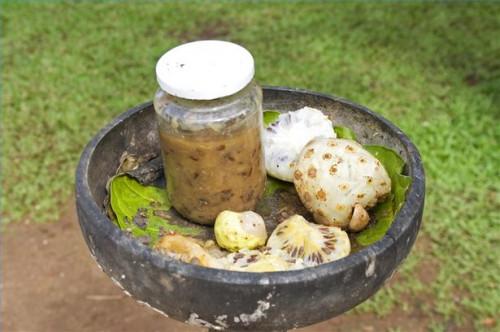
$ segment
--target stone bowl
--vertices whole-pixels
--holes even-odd
[[[345,99],[309,91],[278,87],[265,87],[264,92],[264,108],[285,112],[307,106],[323,110],[336,124],[353,129],[361,143],[379,144],[395,149],[406,162],[405,173],[413,179],[405,201],[386,235],[378,242],[340,260],[310,268],[292,271],[259,273],[238,272],[207,268],[182,262],[157,253],[124,233],[107,218],[103,204],[106,194],[106,183],[118,167],[119,158],[124,151],[137,154],[159,152],[154,109],[151,102],[140,105],[115,118],[90,141],[83,152],[76,173],[76,205],[82,233],[92,256],[105,273],[128,295],[173,319],[213,330],[283,331],[316,323],[344,313],[372,296],[391,276],[412,248],[421,224],[425,192],[424,170],[418,150],[403,132],[387,120],[370,110]]]

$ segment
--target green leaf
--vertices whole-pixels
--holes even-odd
[[[375,145],[364,145],[363,147],[382,163],[392,180],[392,176],[396,174],[401,174],[405,163],[403,159],[393,150],[383,146]]]
[[[363,147],[377,158],[383,165],[391,179],[391,191],[394,196],[393,201],[394,199],[393,209],[395,215],[404,202],[406,192],[411,183],[411,178],[402,174],[403,169],[405,162],[396,152],[391,149],[382,146],[372,145],[367,145]]]
[[[383,146],[373,145],[365,145],[364,148],[379,160],[386,170],[391,180],[391,194],[388,199],[382,203],[377,204],[372,211],[376,221],[371,226],[359,233],[356,237],[357,242],[361,245],[366,246],[374,243],[382,238],[390,227],[393,221],[395,216],[404,202],[406,193],[411,183],[411,178],[402,174],[403,169],[405,162],[396,152]]]
[[[149,237],[151,246],[155,243],[159,236],[159,234],[162,230],[166,232],[171,231],[185,235],[195,235],[200,232],[194,227],[183,227],[178,225],[174,225],[169,223],[165,213],[170,209],[171,205],[167,197],[165,190],[152,186],[145,186],[141,184],[136,180],[126,175],[120,175],[113,178],[109,184],[110,204],[113,211],[116,217],[116,224],[123,230],[130,231],[134,237],[140,237],[145,236]],[[140,226],[133,220],[136,218],[145,220],[144,225]]]
[[[264,127],[266,128],[271,124],[275,122],[280,117],[278,116],[282,113],[275,111],[266,111],[263,113],[263,117]]]
[[[264,193],[264,197],[268,197],[271,196],[279,189],[287,190],[293,186],[291,183],[287,182],[268,176],[267,178],[266,185]]]
[[[356,140],[356,134],[350,128],[338,126],[334,126],[334,130],[337,136],[337,138],[346,139]]]
[[[383,237],[392,224],[394,218],[393,207],[393,195],[391,194],[388,199],[381,203],[377,204],[373,210],[373,214],[376,222],[370,227],[366,229],[361,232],[356,236],[356,240],[359,244],[363,246],[367,246],[374,243]]]
[[[406,193],[411,183],[411,177],[400,174],[398,174],[393,178],[391,178],[392,185],[391,189],[394,195],[393,206],[394,213],[396,214],[399,210],[405,201]]]

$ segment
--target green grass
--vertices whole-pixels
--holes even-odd
[[[427,178],[427,197],[422,237],[430,240],[428,253],[414,251],[402,267],[400,283],[385,288],[357,310],[387,313],[397,305],[406,308],[412,296],[427,294],[433,299],[424,309],[429,315],[458,324],[471,319],[478,329],[482,328],[481,319],[498,316],[500,305],[500,269],[498,255],[500,236],[500,149],[500,6],[495,5],[309,4],[271,5],[211,4],[203,3],[184,5],[155,3],[131,4],[67,4],[3,5],[1,13],[2,26],[3,194],[2,201],[3,215],[6,220],[28,219],[38,223],[57,219],[61,205],[68,200],[73,189],[73,176],[80,152],[94,133],[113,117],[130,107],[151,98],[156,86],[154,75],[155,60],[167,49],[181,42],[201,38],[222,38],[243,44],[255,55],[257,67],[257,78],[262,84],[301,87],[347,97],[384,115],[405,131],[414,141],[423,155]],[[430,284],[417,279],[419,271],[430,258],[438,262],[437,276]],[[437,329],[441,323],[437,322],[428,328]]]

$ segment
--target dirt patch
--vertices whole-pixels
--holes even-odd
[[[432,252],[433,248],[431,238],[425,235],[419,235],[419,236],[415,244],[415,248],[414,249],[420,253],[420,255],[425,257],[425,259],[422,259],[418,264],[416,268],[416,272],[419,279],[423,284],[430,285],[437,277],[439,270],[439,264],[436,258],[432,256]]]
[[[58,223],[28,224],[17,223],[8,225],[2,235],[2,265],[3,269],[1,314],[3,318],[2,331],[6,332],[31,331],[35,332],[80,331],[141,331],[145,332],[156,331],[185,332],[202,330],[166,318],[148,308],[141,305],[122,293],[98,267],[91,258],[81,235],[73,202],[68,205],[67,211]],[[423,314],[416,303],[408,311],[395,310],[383,318],[370,314],[349,314],[306,328],[298,330],[304,332],[369,331],[386,331],[392,328],[398,328],[403,331],[426,331],[430,319]]]
[[[194,32],[182,32],[176,35],[176,38],[181,42],[187,42],[197,40],[225,40],[229,36],[230,32],[230,27],[227,23],[223,22],[212,22],[201,27],[198,31]]]
[[[154,312],[141,306],[121,292],[99,269],[89,255],[78,226],[74,207],[72,203],[60,222],[43,224],[12,224],[7,227],[2,235],[2,315],[2,331],[133,331],[199,331],[180,323],[166,319]]]

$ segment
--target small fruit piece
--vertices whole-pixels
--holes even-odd
[[[372,207],[379,201],[383,200],[391,192],[391,181],[383,165],[357,142],[351,140],[328,138],[316,138],[307,144],[298,159],[294,179],[295,187],[301,200],[307,209],[311,211],[316,222],[326,225],[347,228],[353,216],[354,208],[358,203],[364,209]],[[359,219],[353,222],[366,221],[359,207],[355,216]]]
[[[223,258],[227,255],[227,251],[226,251],[217,245],[217,243],[213,240],[206,240],[202,247],[213,257],[216,258]]]
[[[279,224],[268,239],[267,245],[274,254],[283,255],[289,259],[295,259],[302,260],[304,266],[312,266],[333,261],[344,257],[348,255],[350,251],[350,242],[347,233],[343,231],[338,227],[319,225],[309,222],[300,215],[294,215]]]
[[[223,264],[216,258],[211,255],[207,250],[202,247],[202,242],[190,237],[174,234],[167,234],[160,238],[155,247],[157,250],[169,256],[187,263],[191,263],[207,267],[216,268],[223,268]]]
[[[310,107],[305,107],[296,111],[281,114],[277,120],[264,130],[263,139],[264,145],[266,169],[269,175],[284,181],[293,182],[294,166],[296,160],[304,146],[312,139],[316,137],[336,137],[332,123],[321,111]]]
[[[214,230],[217,243],[222,247],[230,251],[237,251],[243,249],[253,249],[258,247],[264,245],[267,238],[267,233],[264,221],[260,215],[252,211],[246,211],[241,213],[229,211],[223,211],[217,216],[214,227]]]
[[[226,268],[236,271],[251,272],[265,272],[282,271],[291,269],[294,265],[286,261],[282,256],[272,254],[268,251],[252,250],[243,250],[231,254],[226,257]]]
[[[358,232],[362,230],[367,226],[370,219],[368,212],[365,210],[361,204],[355,204],[350,222],[349,223],[349,228],[351,231]]]

